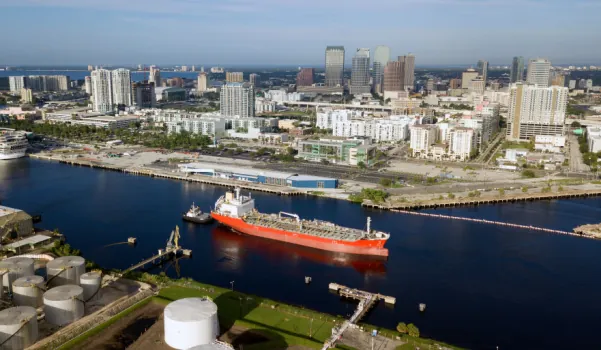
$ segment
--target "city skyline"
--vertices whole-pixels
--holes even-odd
[[[266,0],[259,6],[252,0],[230,0],[214,3],[174,0],[166,2],[133,0],[124,3],[113,0],[101,1],[48,0],[42,3],[34,0],[5,0],[0,4],[7,27],[17,27],[27,22],[30,30],[17,32],[6,38],[1,63],[10,65],[63,64],[129,64],[147,62],[159,65],[181,62],[213,62],[223,65],[308,65],[318,67],[323,65],[323,49],[329,45],[341,45],[351,52],[360,47],[373,49],[379,45],[390,46],[392,58],[410,51],[419,57],[420,65],[465,65],[483,59],[495,64],[509,65],[513,56],[545,57],[557,64],[598,64],[601,48],[590,44],[597,40],[600,26],[593,16],[601,4],[585,0],[576,0],[569,3],[553,0],[542,2],[537,1],[459,0],[403,0],[396,2],[377,0],[372,6],[382,10],[377,13],[365,11],[367,5],[358,1],[342,2],[338,0],[316,4]],[[571,16],[579,16],[579,31],[558,27],[556,23]],[[202,49],[191,43],[188,33],[205,32]],[[290,26],[289,18],[293,14],[307,19],[300,24]],[[449,26],[449,19],[458,17],[471,19],[456,26]],[[502,23],[510,14],[513,19],[511,26],[490,26],[495,22]],[[390,20],[402,12],[406,21]],[[340,16],[332,17],[330,12],[344,8]],[[161,46],[147,45],[151,32],[153,41]],[[70,18],[57,24],[55,18]],[[417,30],[420,35],[404,35]],[[25,32],[45,34],[25,36]],[[513,10],[519,4],[520,12]],[[351,55],[347,55],[347,65]]]

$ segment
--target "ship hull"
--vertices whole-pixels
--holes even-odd
[[[25,157],[26,153],[24,150],[23,152],[13,153],[8,154],[0,153],[0,160],[7,160],[16,159],[20,158]]]
[[[226,216],[212,211],[211,216],[220,223],[234,230],[248,235],[260,237],[322,250],[351,254],[382,256],[388,257],[388,249],[384,248],[385,240],[361,240],[352,242],[316,237],[299,233],[281,230],[274,228],[249,224],[241,219]]]

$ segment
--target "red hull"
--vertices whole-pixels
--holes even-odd
[[[270,239],[303,246],[329,251],[353,254],[383,256],[388,257],[388,249],[384,248],[385,240],[360,240],[353,242],[344,241],[312,236],[294,232],[290,232],[268,227],[252,225],[238,218],[234,218],[213,212],[211,214],[213,218],[222,224],[227,226],[239,232],[254,236]]]

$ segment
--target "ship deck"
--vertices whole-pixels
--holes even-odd
[[[250,224],[254,225],[267,227],[292,232],[296,232],[317,237],[347,241],[351,242],[363,239],[382,239],[377,237],[373,234],[367,234],[367,232],[357,229],[342,227],[329,222],[317,220],[301,220],[302,228],[295,218],[280,217],[276,214],[269,214],[253,213],[245,216],[244,221]]]

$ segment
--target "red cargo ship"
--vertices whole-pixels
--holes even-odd
[[[214,219],[236,231],[246,234],[298,245],[329,251],[353,254],[388,256],[388,249],[383,247],[390,236],[390,234],[370,229],[370,217],[367,222],[367,231],[339,226],[329,222],[318,220],[302,220],[298,215],[282,212],[275,214],[266,214],[258,212],[255,208],[254,200],[250,195],[246,196],[240,194],[240,189],[236,189],[235,193],[227,192],[216,201],[215,208],[211,213]]]

